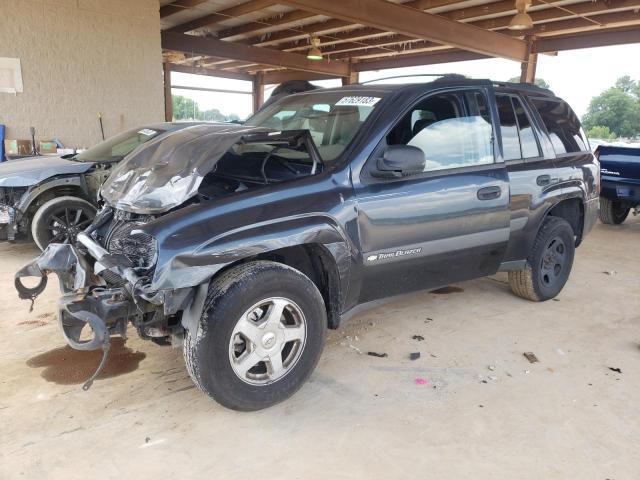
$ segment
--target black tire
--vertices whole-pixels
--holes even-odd
[[[626,219],[630,211],[630,208],[625,206],[620,202],[616,202],[600,196],[600,207],[599,216],[602,223],[615,225],[620,224]]]
[[[571,271],[575,250],[575,241],[573,229],[567,221],[561,218],[552,216],[545,219],[538,232],[524,270],[509,272],[509,282],[512,292],[518,296],[533,301],[539,302],[548,300],[557,296],[567,282]]]
[[[298,390],[314,370],[322,352],[327,326],[326,312],[322,296],[313,282],[301,272],[285,265],[267,261],[254,261],[231,269],[212,281],[197,330],[186,332],[183,352],[188,372],[198,387],[222,405],[231,409],[243,411],[255,411],[271,406],[288,398]],[[294,302],[304,316],[306,337],[300,348],[297,359],[283,376],[265,384],[251,384],[241,378],[232,365],[236,338],[234,331],[240,324],[240,319],[249,317],[246,313],[259,302],[275,297]],[[249,373],[264,367],[265,375],[269,375],[268,363],[260,362],[244,375],[261,375]],[[257,344],[249,341],[242,355],[248,355],[250,345],[258,350]],[[282,362],[288,343],[283,348],[279,354]]]
[[[31,230],[34,241],[41,250],[45,249],[49,243],[75,243],[77,233],[87,228],[94,218],[97,210],[94,205],[83,199],[71,196],[63,196],[46,201],[36,212],[31,223]]]

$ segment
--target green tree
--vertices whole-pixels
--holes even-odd
[[[173,115],[173,120],[196,120],[200,119],[201,115],[197,102],[193,101],[193,100],[180,95],[172,95]]]
[[[201,111],[197,102],[181,95],[172,95],[173,113],[173,120],[197,120],[215,122],[225,122],[233,120],[239,120],[239,116],[234,113],[230,114],[228,117],[221,113],[218,109],[214,108],[209,110]]]
[[[640,134],[640,100],[637,94],[639,85],[627,76],[619,78],[615,86],[608,89],[592,99],[587,112],[583,119],[584,126],[587,130],[597,126],[608,127],[609,131],[623,137],[633,137]]]
[[[622,90],[625,93],[632,95],[636,95],[636,90],[638,86],[634,80],[632,80],[630,76],[627,75],[622,77],[618,78],[615,84],[615,88]]]
[[[201,112],[201,116],[198,120],[210,121],[215,122],[223,122],[228,120],[219,110],[215,108]]]
[[[590,138],[600,139],[607,140],[611,140],[617,138],[617,135],[609,130],[609,127],[605,126],[592,126],[587,132],[587,136]]]
[[[542,87],[540,88],[550,89],[549,85],[544,79],[540,78],[536,78],[534,82],[536,86]],[[520,83],[520,77],[513,77],[508,80],[508,82],[515,83]]]

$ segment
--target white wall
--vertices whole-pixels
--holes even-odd
[[[0,123],[7,125],[6,138],[29,139],[29,126],[35,126],[38,139],[58,138],[66,145],[74,147],[89,147],[101,140],[97,114],[101,111],[107,137],[144,123],[163,121],[164,117],[161,50],[158,0],[0,0],[0,57],[18,57],[21,61],[24,92],[15,94],[0,93]]]

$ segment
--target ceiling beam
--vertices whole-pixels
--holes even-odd
[[[433,43],[415,40],[407,47],[405,38],[395,39],[391,37],[385,37],[373,40],[364,40],[363,44],[351,43],[334,44],[332,49],[322,49],[329,59],[336,60],[347,58],[380,57],[416,52],[433,49]],[[635,11],[619,11],[596,15],[591,15],[587,18],[579,17],[536,25],[533,29],[527,31],[527,35],[545,36],[553,34],[558,35],[557,32],[582,31],[601,29],[603,25],[620,26],[633,24],[640,26],[640,14]],[[509,34],[521,36],[522,32],[504,31]],[[383,45],[385,48],[375,48]]]
[[[305,37],[312,33],[326,32],[332,30],[342,30],[346,28],[353,28],[358,27],[351,22],[333,19],[332,20],[317,22],[305,25],[301,28],[297,30],[293,30],[277,31],[265,41],[260,38],[250,38],[245,43],[256,45],[264,45],[276,43],[278,41],[287,40],[298,37]],[[422,10],[428,10],[440,8],[465,2],[462,0],[411,0],[403,4],[406,6]],[[265,26],[269,21],[268,17],[256,21],[257,24],[263,24],[259,28],[251,29],[246,29],[243,33],[244,35],[253,34],[266,28]],[[291,14],[295,13],[300,16],[298,20],[313,18],[318,16],[318,14],[306,11],[298,10],[294,10]],[[376,32],[380,34],[385,33],[381,30],[375,29]]]
[[[266,72],[264,75],[264,83],[268,85],[279,84],[291,80],[308,80],[306,81],[331,79],[339,77],[322,75],[309,72],[303,72],[288,70],[279,70],[281,71]]]
[[[245,73],[225,71],[196,67],[191,67],[183,65],[169,64],[170,71],[175,72],[218,77],[241,80],[251,81],[254,77],[252,75]]]
[[[333,34],[329,37],[320,37],[323,44],[328,44],[332,42],[332,37],[349,37],[350,31],[356,31],[363,38],[390,33],[376,28],[363,28],[359,25],[352,22],[334,19],[305,25],[304,29],[307,34],[292,30],[275,32],[265,37],[248,38],[245,43],[256,45],[272,45],[302,37],[308,36],[308,33],[319,34],[333,30],[342,30]],[[484,16],[498,12],[506,12],[515,13],[514,0],[505,0],[484,5],[460,9],[448,10],[444,13],[440,13],[442,8],[453,7],[458,3],[464,3],[459,1],[445,0],[412,0],[402,5],[433,13],[437,11],[437,15],[456,20]],[[549,0],[543,5],[548,5],[565,0]],[[533,4],[538,5],[542,4],[540,0],[534,0]],[[309,13],[309,18],[317,15]],[[278,47],[284,49],[285,47]]]
[[[356,63],[352,65],[352,69],[357,72],[379,70],[426,65],[455,62],[483,59],[492,57],[478,53],[455,49],[448,49],[450,50],[430,53],[409,54],[382,60],[369,60]]]
[[[161,44],[164,49],[186,52],[199,55],[207,55],[216,57],[280,67],[338,76],[348,76],[349,72],[348,66],[345,62],[310,61],[303,55],[264,48],[254,47],[220,40],[213,38],[166,32],[161,32]]]
[[[558,32],[567,32],[571,30],[577,31],[581,30],[584,31],[596,29],[600,29],[604,27],[623,26],[624,23],[628,26],[632,24],[640,24],[640,14],[633,11],[625,11],[595,15],[591,15],[585,18],[581,17],[535,25],[533,29],[527,31],[527,35],[546,36]]]
[[[240,17],[271,6],[277,3],[277,0],[251,0],[228,8],[169,28],[166,30],[172,32],[183,33],[221,23],[232,18]]]
[[[226,39],[233,40],[238,39],[235,37],[241,37],[268,29],[293,23],[297,23],[308,18],[318,16],[299,10],[295,10],[276,16],[276,15],[269,17],[256,20],[245,24],[232,27],[217,32],[217,37],[221,39]]]
[[[640,0],[611,0],[604,2],[600,0],[568,5],[563,9],[555,8],[529,12],[530,15],[537,28],[548,23],[551,26],[561,20],[572,17],[579,19],[579,16],[589,16],[615,12],[632,10],[640,8]],[[470,23],[480,28],[492,30],[506,28],[511,20],[511,15],[472,22]],[[518,34],[530,34],[532,31],[525,31]]]
[[[176,0],[168,4],[160,7],[160,17],[164,18],[171,15],[194,7],[208,0]]]
[[[591,15],[640,9],[640,0],[597,0],[568,5],[567,10],[555,8],[549,8],[545,2],[547,9],[529,12],[534,22],[538,23],[548,20],[554,20],[577,15]],[[490,19],[470,21],[470,24],[487,30],[505,30],[504,33],[513,36],[521,36],[523,32],[513,32],[506,30],[513,13],[513,2],[508,0],[508,6],[501,2],[451,11],[440,15],[453,20],[466,21],[470,18],[476,18],[483,13],[507,12],[508,15]],[[327,49],[323,47],[357,40],[364,43],[380,41],[381,30],[370,28],[359,28],[325,36],[319,35],[324,51],[331,53],[332,49]],[[299,40],[281,44],[277,48],[288,51],[304,50],[309,46]],[[397,41],[393,41],[393,36],[388,42],[384,40],[376,46],[409,42],[411,37],[397,35]],[[546,23],[534,26],[534,32],[544,30]],[[559,22],[549,22],[549,32]],[[541,5],[538,0],[534,5]],[[267,41],[263,44],[269,44],[273,42]]]
[[[604,24],[636,23],[640,17],[636,11],[640,6],[640,0],[599,0],[570,5],[571,11],[554,8],[548,8],[548,4],[541,4],[539,0],[534,5],[545,5],[548,9],[531,12],[534,22],[571,16],[575,18],[537,24],[528,34],[545,35],[546,32],[567,31],[571,29],[587,29],[600,27],[584,17],[575,17],[575,14],[586,15]],[[422,51],[430,45],[407,36],[390,33],[380,37],[379,30],[371,28],[359,28],[359,29],[336,33],[326,36],[320,36],[323,45],[322,49],[329,59],[335,60],[347,58],[378,57],[393,55],[397,52],[403,54],[408,53],[413,50]],[[477,20],[469,23],[482,28],[500,30],[512,36],[522,36],[522,32],[515,32],[505,29],[512,18],[509,16],[486,20]],[[506,8],[505,2],[497,2],[482,6],[485,10],[475,7],[443,13],[442,16],[454,14],[458,17],[464,17],[457,12],[464,12],[474,17],[483,12],[495,11],[495,7]],[[309,46],[300,41],[278,44],[279,49],[290,51],[306,50]],[[513,3],[509,2],[509,8],[513,9]]]
[[[346,0],[317,2],[316,0],[283,0],[280,2],[294,7],[356,23],[440,43],[486,55],[520,61],[524,60],[526,53],[526,43],[520,40],[434,15],[400,4],[395,4],[382,0]]]
[[[589,32],[585,32],[549,37],[540,38],[535,41],[533,47],[533,53],[539,53],[597,47],[636,43],[640,43],[640,27],[630,27],[614,29],[601,29]]]

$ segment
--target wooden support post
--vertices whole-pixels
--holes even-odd
[[[359,82],[359,72],[354,70],[353,70],[350,65],[349,74],[347,77],[342,77],[342,85],[349,85],[358,84]]]
[[[525,61],[521,62],[521,71],[520,82],[525,83],[534,84],[535,80],[537,63],[538,54],[534,52],[534,39],[527,37],[527,53],[525,59]]]
[[[528,60],[521,63],[521,75],[520,79],[521,83],[528,83],[533,84],[535,81],[538,53],[528,54]]]
[[[165,121],[170,122],[173,120],[172,95],[171,88],[171,67],[169,63],[163,63],[164,83],[164,99]]]
[[[253,112],[256,113],[264,102],[264,76],[263,72],[257,72],[254,76],[252,93],[253,97]]]

